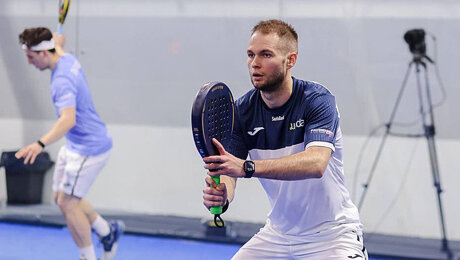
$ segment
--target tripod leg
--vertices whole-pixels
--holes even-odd
[[[365,184],[363,185],[364,189],[361,195],[360,200],[358,204],[358,210],[361,210],[369,186],[373,177],[379,160],[388,136],[396,114],[398,108],[404,91],[407,84],[406,85],[410,73],[413,62],[410,62],[403,81],[390,117],[389,121],[386,125],[386,131],[382,139],[375,158],[374,159],[368,178]]]
[[[428,108],[428,119],[424,109],[425,105],[424,104],[422,91],[419,77],[420,67],[420,63],[416,63],[416,77],[420,103],[420,110],[422,117],[425,135],[428,144],[428,148],[430,160],[431,170],[435,187],[436,189],[442,236],[442,250],[447,253],[448,259],[452,259],[453,255],[449,247],[446,230],[443,210],[441,196],[442,190],[441,186],[439,170],[436,147],[435,140],[434,136],[435,136],[434,118],[432,101],[431,100],[431,94],[429,88],[426,65],[422,63],[425,73],[426,101]]]

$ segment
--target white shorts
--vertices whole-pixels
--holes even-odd
[[[299,242],[298,239],[294,240],[290,240],[280,236],[277,232],[273,230],[266,224],[262,229],[247,242],[235,255],[231,260],[264,259],[297,259],[320,260],[344,260],[348,259],[363,260],[367,260],[368,256],[363,244],[362,236],[353,231],[347,232],[331,240],[319,242]]]
[[[96,156],[83,156],[69,150],[64,145],[59,152],[56,164],[53,179],[53,192],[62,191],[69,195],[81,198],[85,196],[94,182],[97,176],[108,161],[110,155],[110,151],[104,153]]]

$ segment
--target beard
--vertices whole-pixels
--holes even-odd
[[[254,82],[253,78],[251,76],[251,81],[254,87],[259,90],[265,92],[269,93],[274,92],[280,88],[286,76],[283,72],[284,71],[279,71],[279,72],[267,78],[265,83],[260,85],[256,85]]]
[[[277,91],[281,86],[286,77],[286,71],[284,66],[280,66],[282,67],[277,71],[272,74],[273,75],[265,76],[267,77],[265,83],[257,85],[256,84],[258,83],[255,83],[252,77],[252,75],[250,75],[251,82],[255,88],[263,92],[270,93]],[[283,60],[281,64],[285,64],[285,60]]]

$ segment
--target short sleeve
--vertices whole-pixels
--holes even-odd
[[[65,77],[58,77],[53,80],[51,87],[52,89],[52,99],[57,111],[59,111],[65,108],[72,107],[76,107],[76,89],[74,85],[71,80]]]
[[[323,94],[316,97],[310,102],[308,102],[309,109],[307,111],[305,119],[306,125],[305,130],[304,141],[306,148],[310,146],[322,146],[327,147],[335,151],[335,137],[339,123],[339,116],[334,96],[330,94]]]

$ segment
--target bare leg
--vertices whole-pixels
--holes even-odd
[[[88,247],[92,245],[91,232],[90,222],[81,205],[81,199],[66,194],[59,191],[57,201],[59,206],[66,219],[67,225],[75,242],[79,248],[83,248]],[[87,212],[91,213],[90,210]],[[85,204],[89,205],[88,203]]]
[[[98,215],[98,214],[94,209],[86,200],[82,199],[80,201],[80,206],[83,211],[85,214],[90,224],[92,224],[96,219]]]

